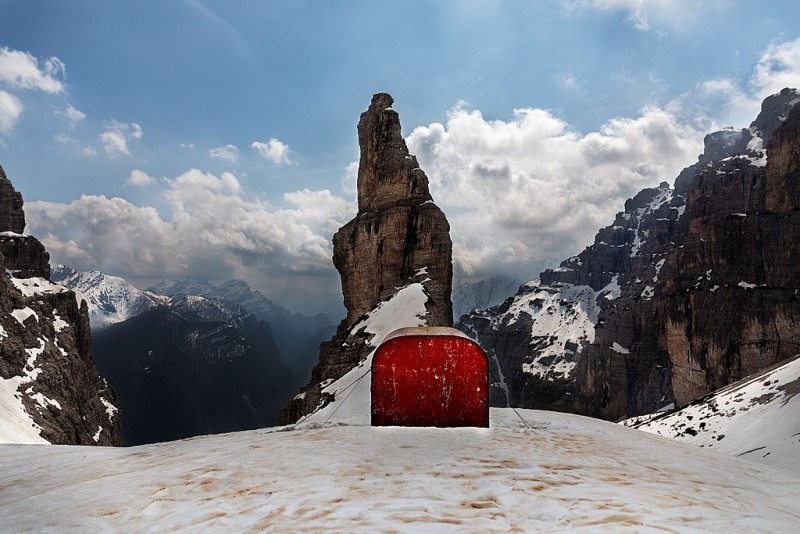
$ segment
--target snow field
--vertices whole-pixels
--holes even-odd
[[[130,448],[48,447],[29,445],[0,445],[0,505],[4,529],[15,532],[112,531],[342,531],[357,532],[552,531],[721,532],[792,531],[799,520],[800,476],[678,443],[602,421],[551,412],[520,411],[533,428],[527,430],[510,409],[493,409],[491,429],[377,428],[362,426],[333,426],[278,432],[272,429],[211,436]]]
[[[800,420],[797,416],[800,410],[800,355],[771,369],[722,389],[711,395],[702,402],[693,403],[674,413],[654,419],[636,427],[638,429],[729,454],[800,473]]]

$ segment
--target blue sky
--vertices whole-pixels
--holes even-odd
[[[163,278],[197,275],[220,279],[239,275],[291,309],[337,313],[341,297],[330,257],[331,233],[355,214],[353,162],[359,158],[355,124],[375,91],[391,92],[411,149],[431,180],[431,192],[452,223],[457,278],[474,280],[501,273],[525,279],[581,250],[637,190],[672,179],[701,152],[703,134],[723,126],[748,126],[762,98],[786,85],[800,86],[800,3],[793,1],[582,0],[345,2],[209,0],[82,2],[0,0],[0,163],[25,199],[30,231],[44,241],[55,261],[126,277],[141,286]]]

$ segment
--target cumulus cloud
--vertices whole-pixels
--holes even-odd
[[[317,294],[317,298],[337,302],[341,300],[336,274],[331,262],[332,250],[330,240],[331,234],[355,214],[355,203],[335,196],[329,191],[303,190],[285,194],[286,207],[275,207],[245,191],[236,176],[230,173],[217,175],[193,169],[166,182],[161,196],[165,202],[157,208],[136,205],[124,199],[101,196],[84,196],[70,203],[26,202],[27,220],[32,233],[42,238],[54,261],[68,264],[80,269],[97,269],[132,279],[145,278],[183,277],[192,274],[216,280],[237,277],[246,279],[276,299],[304,289]],[[150,177],[141,171],[133,171],[129,180],[148,181]]]
[[[0,133],[6,133],[10,132],[23,110],[23,106],[19,99],[13,95],[4,91],[0,90]]]
[[[156,179],[145,172],[137,169],[134,169],[131,173],[125,183],[125,185],[140,187],[144,187],[156,183]]]
[[[251,147],[263,158],[270,161],[276,165],[287,165],[292,163],[290,156],[290,150],[288,145],[275,138],[271,138],[265,143],[256,141],[251,144]]]
[[[213,148],[209,150],[209,156],[213,158],[222,159],[234,162],[239,158],[240,152],[237,146],[230,144],[221,147]]]
[[[41,90],[50,93],[61,93],[66,88],[60,79],[65,77],[66,71],[64,63],[56,57],[45,58],[41,65],[36,57],[27,52],[1,47],[0,52],[0,80],[14,88]]]
[[[515,110],[511,121],[488,120],[478,111],[461,104],[450,111],[446,124],[436,123],[415,129],[407,139],[411,152],[416,154],[431,183],[432,194],[449,218],[454,244],[454,260],[457,272],[463,276],[486,276],[500,272],[524,276],[536,276],[541,269],[579,251],[591,242],[596,231],[612,221],[615,213],[621,210],[625,200],[643,188],[674,179],[682,168],[693,162],[702,148],[702,133],[679,122],[670,112],[657,108],[645,108],[637,118],[616,118],[609,121],[598,131],[582,135],[548,111],[532,108]]]
[[[132,139],[140,139],[143,135],[141,127],[136,122],[128,123],[123,123],[112,119],[105,123],[106,131],[102,132],[98,137],[106,153],[110,155],[130,155],[130,150],[128,146],[128,141]]]

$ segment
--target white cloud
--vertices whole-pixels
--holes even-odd
[[[97,152],[95,148],[89,145],[81,146],[81,142],[67,134],[62,132],[58,134],[54,135],[54,139],[57,143],[75,148],[80,148],[78,153],[83,156],[93,157],[97,155]]]
[[[235,145],[229,144],[224,146],[210,149],[209,154],[210,157],[220,159],[224,159],[229,161],[234,162],[239,158],[240,152],[238,148]]]
[[[124,123],[114,120],[105,123],[106,131],[100,134],[98,138],[101,142],[106,153],[110,155],[130,155],[128,144],[129,139],[140,139],[143,135],[141,127],[136,123]]]
[[[143,171],[136,169],[131,172],[131,173],[125,183],[127,185],[139,187],[147,186],[156,183],[156,179]]]
[[[4,91],[0,90],[0,133],[9,133],[14,126],[24,107],[18,98]]]
[[[70,122],[71,127],[75,127],[79,123],[86,119],[86,114],[82,112],[70,104],[63,112],[59,112]]]
[[[101,196],[84,196],[70,203],[26,202],[27,219],[32,233],[42,237],[54,261],[69,264],[81,269],[96,269],[130,278],[182,277],[193,274],[219,280],[234,277],[244,278],[274,297],[282,296],[287,303],[291,295],[307,291],[315,298],[337,302],[341,301],[336,273],[331,262],[331,234],[355,214],[355,203],[340,198],[327,191],[304,190],[287,193],[284,198],[287,207],[272,206],[243,190],[237,177],[230,173],[216,175],[193,169],[175,178],[164,181],[163,199],[167,202],[158,211],[153,207],[137,206],[124,199]],[[130,178],[146,181],[145,174],[134,171]]]
[[[256,141],[251,144],[251,147],[261,156],[277,165],[287,165],[292,163],[290,156],[290,150],[288,145],[275,138],[271,138],[265,143]]]
[[[36,89],[51,93],[60,93],[66,88],[58,78],[65,78],[65,64],[56,57],[51,57],[44,60],[40,67],[38,59],[29,53],[2,47],[0,51],[0,80],[12,87],[24,89]]]
[[[800,88],[800,38],[791,41],[771,44],[761,56],[755,68],[751,83],[755,87],[760,98],[779,92],[785,87]]]
[[[685,113],[687,121],[692,115],[700,123],[705,123],[705,128],[712,130],[725,126],[743,127],[748,125],[759,113],[762,101],[768,96],[780,92],[784,87],[800,88],[800,38],[790,41],[771,44],[761,55],[748,80],[744,83],[735,79],[720,77],[701,82],[696,89],[676,99],[671,105],[679,112]]]
[[[345,167],[341,182],[341,188],[344,193],[355,198],[357,197],[357,180],[359,164],[359,161],[353,161]]]
[[[408,138],[410,151],[416,154],[431,183],[431,192],[450,220],[456,268],[464,276],[485,276],[502,272],[524,276],[536,276],[540,269],[569,256],[591,243],[597,230],[611,222],[616,212],[621,210],[626,199],[645,187],[652,187],[662,181],[672,182],[682,168],[693,162],[702,148],[702,134],[693,128],[680,124],[670,112],[656,108],[645,108],[637,118],[617,118],[609,121],[597,132],[581,135],[560,119],[542,109],[518,109],[510,121],[486,120],[479,111],[460,105],[449,112],[447,123],[416,128]]]
[[[98,155],[97,151],[93,146],[87,145],[81,149],[81,155],[89,157],[94,157]]]

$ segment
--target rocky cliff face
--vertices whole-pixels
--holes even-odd
[[[463,316],[461,328],[481,342],[499,370],[495,397],[518,406],[578,411],[611,419],[655,411],[675,403],[679,405],[799,352],[797,326],[800,315],[796,294],[800,287],[798,268],[798,156],[800,144],[797,91],[786,90],[767,99],[758,118],[748,129],[719,131],[705,137],[705,152],[676,178],[674,190],[665,182],[628,200],[613,224],[599,231],[594,243],[580,254],[541,274],[541,281],[527,284],[501,306]]]
[[[73,292],[49,280],[49,256],[40,242],[33,237],[21,235],[25,225],[21,196],[0,168],[0,253],[5,270],[0,279],[0,404],[4,429],[14,428],[13,432],[2,437],[5,441],[92,445],[121,445],[120,423],[116,394],[98,374],[92,359],[90,330],[86,303],[79,305]]]
[[[761,370],[800,352],[800,270],[796,269],[800,255],[800,206],[798,165],[800,158],[800,98],[795,90],[786,90],[765,100],[761,113],[749,128],[729,135],[730,156],[708,161],[694,170],[692,180],[675,184],[686,187],[686,208],[677,225],[637,259],[619,300],[601,314],[594,344],[586,351],[579,369],[577,409],[611,419],[651,412],[669,405],[681,406],[705,394]]]
[[[399,116],[391,107],[393,100],[389,94],[381,93],[373,96],[370,106],[361,116],[358,125],[359,146],[361,153],[358,175],[358,215],[333,235],[334,265],[340,273],[347,316],[341,323],[334,338],[320,347],[320,361],[313,371],[311,381],[294,400],[281,411],[278,422],[291,423],[330,401],[323,393],[320,384],[335,381],[363,361],[375,348],[362,320],[382,303],[390,299],[403,288],[416,284],[422,284],[426,297],[424,322],[429,326],[452,326],[452,246],[449,234],[449,225],[443,213],[434,203],[428,189],[428,180],[414,156],[410,155],[401,133]],[[397,317],[397,327],[418,325],[419,317]]]

